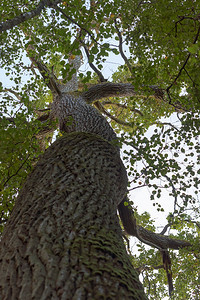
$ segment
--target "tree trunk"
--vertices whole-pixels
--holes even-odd
[[[79,299],[146,299],[142,286],[126,252],[117,215],[117,207],[126,192],[127,182],[126,172],[115,147],[98,136],[84,133],[72,133],[56,141],[45,153],[29,177],[17,199],[13,212],[4,232],[0,247],[0,299],[4,300],[29,299],[43,300],[50,299],[74,300]]]

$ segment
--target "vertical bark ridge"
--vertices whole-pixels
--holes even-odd
[[[116,212],[117,206],[121,201],[126,193],[127,183],[126,171],[119,157],[117,148],[97,136],[85,133],[73,133],[56,141],[45,153],[29,177],[17,200],[16,205],[6,228],[1,242],[0,257],[0,298],[5,300],[50,299],[76,300],[81,299],[145,299],[142,287],[126,253]]]

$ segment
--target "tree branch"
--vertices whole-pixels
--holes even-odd
[[[117,23],[116,19],[114,20],[115,26],[119,40],[119,47],[118,45],[119,51],[120,53],[130,72],[132,73],[132,68],[125,54],[124,53],[122,44],[123,44],[122,36],[120,31],[117,25]]]
[[[154,270],[164,269],[164,266],[163,265],[153,266],[141,265],[143,266],[141,266],[135,269],[140,273],[146,270],[149,271],[153,269]]]
[[[138,239],[147,244],[151,246],[153,245],[155,245],[153,246],[160,250],[171,248],[170,249],[178,250],[182,248],[191,246],[191,244],[187,241],[171,238],[171,237],[159,234],[146,229],[139,225],[137,225],[137,227]]]
[[[104,101],[100,104],[105,105],[117,106],[121,108],[129,109],[129,110],[141,115],[142,117],[143,115],[140,110],[136,109],[129,108],[127,105],[113,102],[111,101]]]
[[[54,8],[60,12],[61,12],[63,16],[74,24],[77,25],[77,26],[88,34],[94,42],[98,44],[98,41],[95,39],[93,34],[82,26],[83,25],[78,24],[73,18],[67,15],[66,14],[61,8],[57,6],[57,3],[54,4],[56,5],[53,5]]]
[[[165,126],[163,125],[169,126],[176,130],[176,131],[180,132],[180,131],[177,127],[172,124],[168,122],[162,122],[156,121],[158,122],[155,122],[151,125],[155,124],[156,125],[160,125]]]
[[[5,89],[4,89],[0,92],[8,92],[12,94],[13,94],[20,102],[22,97],[18,94],[20,93],[16,93],[18,92],[12,90],[12,89],[7,88]]]
[[[169,104],[171,104],[171,98],[169,92],[169,91],[171,88],[176,82],[180,76],[183,70],[184,70],[187,63],[191,55],[191,53],[189,53],[188,56],[187,56],[185,61],[180,69],[178,73],[173,81],[166,90],[169,97]],[[197,32],[197,33],[193,42],[194,45],[197,41],[200,34],[200,25]]]
[[[37,68],[42,76],[46,85],[47,85],[53,94],[55,94],[59,95],[60,93],[60,89],[59,89],[56,76],[48,69],[44,63],[42,63],[40,59],[38,59],[34,53],[36,53],[34,47],[31,45],[30,44],[26,50],[30,59],[34,64]]]
[[[16,171],[16,172],[11,175],[9,175],[7,179],[3,182],[1,186],[3,187],[0,189],[1,192],[4,188],[5,188],[10,179],[17,175],[26,163],[28,160],[30,156],[30,154],[28,154],[22,163]]]
[[[175,201],[174,202],[174,212],[176,209],[176,205],[178,201],[178,197],[177,194],[176,189],[170,177],[166,175],[163,176],[167,179],[170,184],[172,188],[172,193],[174,197]]]
[[[107,81],[104,77],[103,75],[90,60],[90,55],[88,50],[86,46],[82,40],[81,43],[82,44],[85,51],[86,55],[88,59],[88,62],[91,68],[98,76],[100,80],[100,82],[105,82]]]
[[[107,83],[98,84],[91,87],[85,92],[83,92],[81,96],[86,102],[91,104],[92,103],[103,98],[110,97],[117,97],[134,96],[137,94],[136,93],[132,84],[126,83],[117,83],[105,82]]]
[[[160,235],[164,235],[169,227],[173,224],[171,223],[169,223],[165,225],[163,229],[160,233]]]
[[[166,250],[162,250],[161,252],[163,263],[163,265],[167,275],[168,285],[169,296],[170,296],[171,298],[172,294],[174,288],[173,287],[172,274],[171,265],[171,261],[169,253],[170,252]]]
[[[42,10],[46,7],[52,7],[52,4],[55,4],[54,5],[60,2],[63,2],[60,0],[53,0],[55,1],[47,0],[42,0],[35,9],[32,10],[28,12],[26,12],[17,16],[12,19],[0,23],[0,32],[2,32],[11,29],[15,26],[20,24],[28,20],[33,18],[41,13]]]
[[[86,102],[90,104],[94,102],[103,98],[112,97],[131,97],[138,96],[138,93],[135,92],[134,86],[130,83],[123,83],[105,82],[105,83],[93,85],[86,91],[81,94],[81,96]],[[158,95],[158,90],[161,92],[157,87],[153,86],[149,86],[149,90],[150,88],[154,93],[153,97],[161,99],[161,97],[160,92]],[[141,113],[138,110],[137,113]],[[163,98],[162,96],[162,100],[164,101]],[[163,96],[163,91],[162,94]]]
[[[131,123],[125,122],[115,117],[108,112],[99,101],[97,101],[94,103],[95,105],[100,111],[111,119],[118,123],[119,124],[126,126],[132,127]]]
[[[154,266],[150,266],[144,265],[138,268],[135,269],[140,273],[146,270],[148,271],[153,269],[154,270],[164,269],[166,271],[168,282],[169,295],[171,296],[173,291],[172,273],[171,268],[171,260],[168,251],[165,251],[161,252],[163,263],[163,265]]]
[[[189,242],[182,240],[175,239],[168,236],[160,235],[162,234],[155,233],[150,230],[148,230],[137,224],[135,216],[130,204],[127,207],[126,201],[127,203],[128,199],[123,200],[118,206],[118,208],[119,214],[123,224],[125,230],[129,235],[137,237],[141,242],[148,245],[161,251],[166,250],[169,248],[177,250],[181,248],[187,247],[192,245]]]

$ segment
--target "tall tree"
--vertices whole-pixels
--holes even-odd
[[[47,238],[46,231],[40,235],[43,217],[48,212],[47,223],[57,224],[66,218],[70,220],[66,227],[68,234],[64,235],[62,247],[64,252],[72,246],[64,243],[72,236],[73,228],[83,239],[92,227],[97,240],[86,236],[86,245],[95,245],[101,239],[102,246],[100,250],[105,259],[110,253],[106,244],[113,245],[112,234],[108,234],[109,226],[116,233],[115,240],[119,240],[120,255],[118,257],[113,247],[109,269],[115,270],[116,277],[109,272],[108,287],[117,277],[119,287],[110,292],[109,296],[123,295],[135,299],[141,299],[145,297],[132,269],[128,280],[125,273],[119,275],[114,263],[120,258],[125,270],[131,267],[120,243],[121,236],[116,217],[116,209],[117,205],[126,232],[137,237],[140,241],[158,249],[162,253],[163,264],[158,265],[159,260],[157,252],[143,249],[142,254],[137,258],[131,257],[141,273],[152,272],[147,265],[152,263],[156,269],[165,270],[166,274],[157,278],[157,285],[167,278],[170,295],[173,289],[171,263],[168,248],[176,249],[187,248],[187,253],[191,253],[191,262],[198,259],[195,246],[195,238],[198,233],[199,223],[188,215],[187,210],[192,209],[198,216],[198,209],[195,205],[195,199],[190,190],[192,185],[198,191],[198,171],[196,165],[199,149],[197,140],[199,121],[196,114],[199,109],[198,60],[199,51],[198,41],[200,29],[198,15],[198,5],[194,1],[182,2],[180,6],[174,1],[158,3],[135,1],[133,3],[117,1],[110,3],[105,1],[77,2],[43,1],[26,4],[20,1],[15,4],[6,2],[2,8],[3,21],[0,26],[3,48],[1,52],[2,64],[15,84],[12,88],[2,87],[3,96],[1,121],[2,151],[1,165],[2,173],[2,224],[7,218],[13,204],[13,200],[36,161],[39,153],[44,151],[51,141],[55,129],[59,128],[60,132],[87,132],[95,134],[114,144],[114,148],[108,143],[96,137],[99,147],[111,148],[116,154],[119,168],[119,145],[114,131],[106,120],[91,104],[93,103],[100,112],[109,117],[116,132],[125,132],[119,143],[128,144],[130,151],[126,150],[130,160],[129,173],[132,177],[133,187],[148,186],[151,190],[151,199],[160,198],[162,188],[171,188],[174,199],[174,211],[169,215],[167,224],[159,236],[155,232],[148,215],[137,216],[137,212],[132,212],[129,201],[125,198],[126,188],[121,186],[121,180],[108,180],[106,187],[107,195],[89,197],[91,176],[103,192],[105,188],[103,179],[110,173],[107,169],[98,174],[98,164],[94,166],[94,153],[89,151],[90,138],[87,134],[72,135],[77,144],[76,150],[70,151],[70,142],[65,151],[69,151],[71,159],[67,156],[66,161],[59,156],[65,167],[61,167],[55,156],[65,139],[58,140],[55,152],[49,148],[42,161],[50,154],[52,164],[58,172],[53,179],[46,171],[45,188],[40,185],[39,175],[34,176],[39,182],[31,183],[30,176],[19,198],[2,239],[2,272],[8,268],[8,273],[2,280],[9,278],[13,268],[18,270],[16,274],[19,287],[16,288],[14,276],[10,281],[11,290],[6,286],[6,282],[1,283],[8,297],[23,297],[24,293],[46,297],[45,285],[52,298],[56,288],[57,297],[64,296],[72,277],[65,274],[65,291],[58,285],[52,287],[53,278],[51,264],[43,263],[44,274],[34,289],[30,287],[24,292],[24,277],[20,275],[25,265],[23,248],[32,261],[33,257],[29,250],[31,240],[34,245],[34,253],[40,252],[41,244]],[[86,271],[81,280],[78,275],[78,257],[73,277],[80,285],[74,288],[73,294],[92,299],[90,282],[96,282],[96,273],[92,271],[89,275],[85,267],[85,251],[80,266]],[[120,54],[125,63],[113,76],[113,82],[108,82],[101,71],[105,58],[109,53]],[[27,239],[20,238],[21,226],[26,220],[31,202],[38,203],[32,211],[30,219],[35,221],[27,227]],[[68,208],[66,214],[57,217],[48,210],[57,200],[58,190],[62,190],[57,211],[63,211],[63,201],[67,200]],[[175,112],[179,114],[180,124],[178,128],[169,122],[161,122],[159,118],[168,116]],[[53,225],[48,227],[51,245],[63,235]],[[90,71],[85,75],[80,72],[81,56],[87,60],[96,77]],[[87,141],[84,145],[86,152],[80,165],[73,164],[75,170],[71,166],[71,162],[75,162],[82,150],[79,139]],[[109,293],[103,283],[106,276],[100,267],[98,279],[105,288],[96,297]],[[154,123],[159,126],[149,140],[145,135],[145,131]],[[164,236],[168,228],[175,228],[179,230],[176,238]],[[157,291],[150,287],[149,293],[162,298],[166,292],[162,287]],[[73,185],[74,174],[80,174],[86,190],[82,191],[82,183]],[[181,297],[188,296],[188,288],[179,287],[175,294]],[[61,252],[51,252],[52,264],[63,257]],[[28,268],[33,282],[38,271],[33,271],[36,267],[30,262]],[[5,255],[5,245],[9,246],[9,239],[15,241],[15,246]],[[79,229],[84,212],[89,223],[84,222],[84,235]],[[32,184],[38,186],[34,195],[28,200]],[[51,198],[44,208],[39,208],[48,196],[51,191]],[[64,174],[68,174],[67,185],[62,188]],[[96,212],[100,197],[102,202],[97,219]],[[179,152],[186,157],[179,162],[176,158]],[[74,206],[75,199],[81,199],[82,206]],[[41,258],[48,255],[48,241]],[[34,75],[27,79],[23,77],[25,71]],[[38,174],[41,167],[39,163],[32,174]],[[107,43],[111,37],[116,39],[118,44]],[[108,160],[100,153],[100,163]],[[140,160],[144,163],[143,167],[135,168]],[[101,228],[105,221],[105,215],[109,215],[108,222]],[[188,184],[184,179],[185,175],[190,177]],[[198,274],[198,267],[193,269],[193,274]],[[130,52],[129,59],[125,54],[128,48]],[[87,171],[93,168],[88,180]],[[72,219],[68,217],[72,208],[73,213]],[[89,262],[96,265],[91,255]],[[79,247],[79,260],[82,247],[80,242]],[[92,283],[93,294],[97,286]],[[177,257],[173,254],[172,266]],[[161,178],[161,183],[155,182],[156,178]],[[157,200],[158,210],[163,210]],[[65,268],[74,269],[70,263]],[[85,286],[85,276],[90,279]],[[30,66],[24,55],[31,60]],[[51,94],[46,90],[45,85],[50,89]],[[185,223],[191,229],[187,232]],[[67,258],[72,260],[68,250]],[[18,257],[22,261],[18,267]],[[31,234],[32,227],[37,229]],[[104,258],[104,267],[108,264]],[[27,81],[22,85],[22,78]],[[20,211],[20,218],[15,215]],[[188,265],[188,273],[192,269]],[[140,220],[140,226],[136,218]]]
[[[126,191],[127,178],[125,170],[114,147],[97,136],[79,133],[66,136],[56,142],[47,150],[37,166],[31,174],[18,198],[11,217],[6,227],[1,244],[1,299],[99,299],[103,297],[125,299],[146,299],[142,287],[126,253],[116,212],[117,203]]]

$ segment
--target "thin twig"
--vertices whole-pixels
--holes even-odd
[[[171,223],[169,223],[165,225],[163,229],[159,234],[162,235],[164,235],[169,227],[173,224]]]
[[[186,64],[187,64],[189,59],[191,55],[191,53],[189,53],[188,56],[187,56],[185,61],[180,69],[178,73],[173,81],[166,90],[167,93],[169,98],[169,104],[171,104],[171,98],[169,92],[169,91],[171,88],[176,82],[180,76],[182,72],[185,68]],[[200,25],[197,32],[197,33],[193,42],[194,45],[197,41],[200,33]]]
[[[150,266],[145,265],[141,266],[135,269],[140,273],[146,270],[148,271],[153,270],[165,269],[164,268],[164,266],[162,265],[154,266]]]
[[[184,70],[192,82],[194,87],[196,84],[193,79],[192,79],[190,75],[186,69],[186,68],[185,66]]]
[[[166,175],[163,176],[169,181],[169,182],[172,188],[172,192],[173,194],[175,199],[174,204],[174,211],[176,208],[177,203],[178,199],[177,196],[176,189],[171,179],[172,178],[170,178]]]
[[[100,102],[104,105],[108,105],[117,106],[121,108],[129,109],[129,110],[137,113],[141,115],[142,117],[143,115],[140,110],[134,108],[134,109],[127,106],[128,105],[113,102],[109,101],[103,101],[105,102]]]
[[[12,89],[7,88],[5,89],[4,89],[0,92],[7,92],[12,93],[20,102],[22,98],[19,94],[20,93],[16,93],[18,92],[12,90]]]
[[[153,122],[152,125],[163,125],[164,126],[165,125],[170,126],[176,130],[176,131],[180,132],[180,130],[172,124],[167,122],[162,122],[156,121],[158,122]]]
[[[177,80],[180,76],[188,61],[191,55],[190,53],[189,53],[183,65],[180,69],[178,73],[173,81],[167,89],[166,88],[167,94],[171,88],[176,82]],[[168,95],[169,97],[169,94]]]
[[[53,5],[53,7],[59,11],[60,12],[61,12],[63,16],[74,24],[77,25],[77,26],[88,34],[94,42],[98,44],[98,41],[97,41],[92,33],[86,29],[81,25],[76,22],[73,18],[67,15],[66,14],[61,8],[56,5],[58,4]]]
[[[111,119],[115,121],[116,122],[121,125],[126,126],[132,127],[132,124],[127,122],[125,122],[115,117],[108,112],[99,101],[97,101],[94,103],[95,105],[100,111]]]
[[[104,77],[102,73],[97,68],[90,60],[90,55],[88,50],[86,46],[82,40],[81,42],[85,51],[86,55],[88,59],[88,62],[91,68],[98,76],[100,80],[100,82],[105,82],[107,81]]]
[[[119,51],[120,53],[130,72],[132,73],[132,68],[125,54],[124,53],[122,44],[123,44],[122,36],[120,31],[117,25],[117,23],[116,19],[114,20],[115,26],[119,40],[119,47],[118,45]]]
[[[146,184],[142,184],[144,185],[139,185],[130,189],[128,189],[128,192],[135,190],[139,188],[146,187],[148,185]]]
[[[1,192],[3,189],[11,178],[17,175],[19,172],[23,167],[28,160],[30,156],[29,153],[26,158],[16,172],[8,177],[6,181],[2,184],[3,188],[1,189],[0,190]]]

